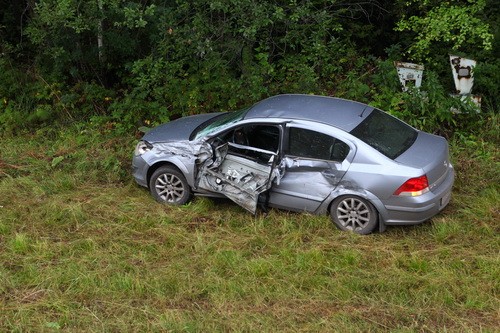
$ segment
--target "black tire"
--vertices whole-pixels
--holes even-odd
[[[333,221],[338,228],[342,230],[355,232],[363,235],[370,234],[374,230],[378,223],[378,215],[376,210],[371,203],[364,199],[356,196],[342,196],[335,199],[331,205],[330,214]]]
[[[158,202],[173,205],[182,205],[188,202],[191,196],[191,189],[187,182],[186,178],[184,176],[177,168],[170,166],[162,166],[155,171],[150,178],[149,185],[150,193]]]

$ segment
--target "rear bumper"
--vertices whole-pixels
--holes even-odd
[[[388,225],[410,225],[422,223],[436,215],[447,206],[451,198],[451,194],[455,176],[453,167],[450,166],[446,179],[437,187],[423,195],[416,197],[411,197],[395,198],[389,201],[384,204],[386,212],[383,214],[384,223]]]

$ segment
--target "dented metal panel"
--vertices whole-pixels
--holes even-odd
[[[267,190],[271,187],[273,180],[281,176],[275,165],[274,161],[275,157],[274,153],[250,147],[232,144],[224,144],[215,149],[216,158],[214,163],[203,165],[200,169],[197,180],[197,187],[206,190],[223,194],[230,199],[253,214],[256,213],[258,199],[259,195]],[[251,159],[233,154],[229,150],[230,145],[234,147],[241,148],[258,152],[263,152],[272,156],[267,164],[257,162]]]
[[[411,87],[420,88],[422,81],[424,66],[416,64],[403,62],[395,62],[394,64],[397,70],[398,76],[401,83],[403,91],[407,91]]]
[[[195,159],[199,162],[203,162],[212,156],[212,149],[210,144],[202,140],[195,141],[183,140],[171,142],[170,141],[157,143],[153,146],[153,153],[157,156],[166,156],[170,155],[184,158],[190,160]]]
[[[350,164],[346,158],[343,163],[333,161],[285,156],[282,160],[281,172],[284,176],[281,178],[280,183],[274,184],[270,192],[269,203],[271,206],[299,211],[316,211],[320,205],[330,194],[342,179]]]
[[[135,163],[139,164],[140,160],[144,160],[144,163],[151,166],[160,163],[171,163],[181,170],[185,176],[190,186],[194,185],[196,169],[196,165],[211,159],[212,153],[211,145],[207,142],[202,140],[193,141],[185,140],[173,141],[169,140],[162,142],[158,142],[152,145],[151,151],[140,156]],[[147,181],[143,182],[147,187]]]

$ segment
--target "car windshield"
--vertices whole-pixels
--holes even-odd
[[[407,150],[415,141],[418,133],[415,129],[394,117],[380,110],[374,109],[372,113],[362,122],[349,133],[360,139],[378,151],[391,159],[395,159]]]
[[[198,139],[202,137],[207,136],[213,133],[228,127],[229,126],[242,119],[248,108],[232,112],[228,112],[220,115],[205,122],[195,129],[191,135],[191,139]]]

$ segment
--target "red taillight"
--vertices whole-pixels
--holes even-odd
[[[418,196],[423,194],[429,191],[428,184],[428,180],[426,175],[422,175],[424,176],[409,179],[394,192],[394,195],[413,196]]]

